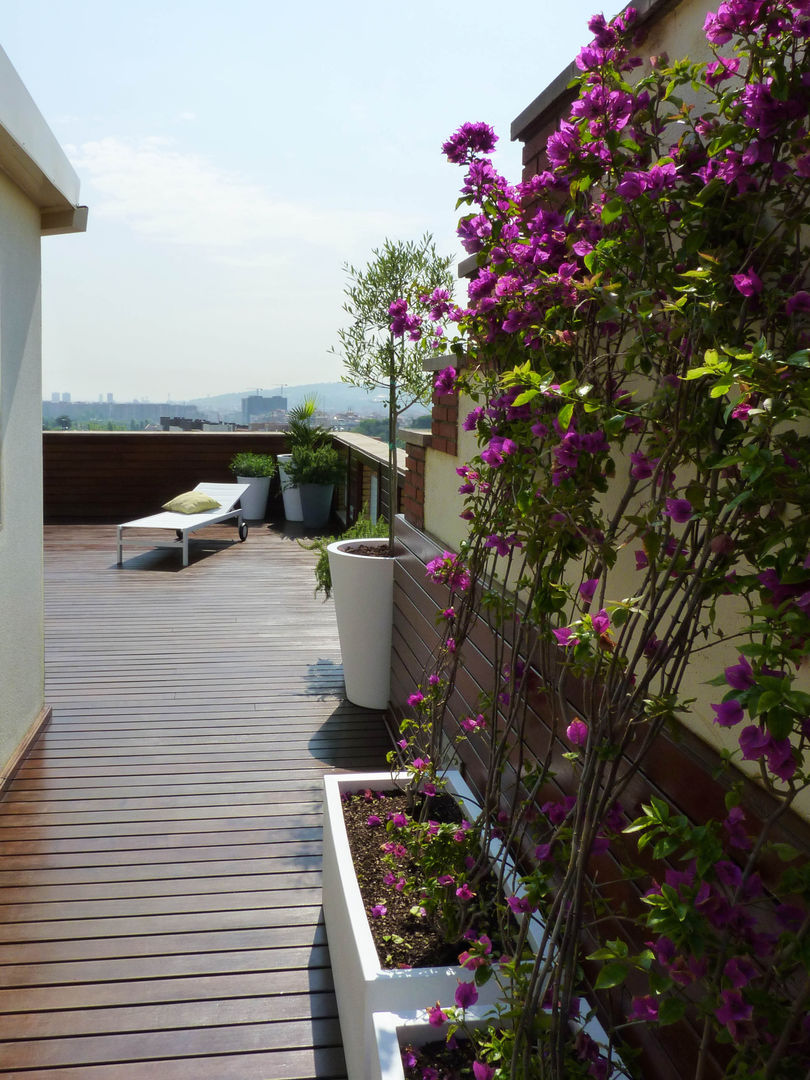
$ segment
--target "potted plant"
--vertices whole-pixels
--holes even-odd
[[[344,309],[352,318],[349,326],[338,331],[340,350],[347,371],[342,381],[371,390],[386,390],[388,414],[388,477],[387,536],[364,544],[360,550],[342,541],[329,546],[328,555],[334,594],[347,697],[357,705],[379,709],[387,708],[390,688],[390,659],[393,589],[394,520],[396,513],[396,433],[399,416],[417,401],[428,403],[432,391],[431,376],[423,368],[423,360],[433,354],[435,341],[409,334],[397,337],[393,331],[403,303],[415,304],[421,295],[434,296],[437,307],[448,304],[452,291],[451,258],[439,256],[429,233],[417,243],[386,240],[363,271],[347,264],[344,268],[349,278]],[[358,605],[357,596],[363,596],[363,605]]]
[[[251,452],[240,452],[235,454],[229,465],[229,469],[234,473],[238,483],[245,483],[250,486],[240,499],[244,518],[250,521],[264,521],[270,483],[276,471],[276,460],[270,455]]]
[[[473,973],[457,964],[422,967],[385,967],[380,961],[370,928],[368,915],[355,872],[343,812],[343,800],[347,794],[365,790],[377,791],[408,784],[409,775],[380,772],[324,776],[324,829],[323,904],[342,1033],[349,1075],[355,1077],[380,1075],[374,1016],[377,1012],[410,1013],[438,1003],[444,1008],[454,1004],[459,983],[473,984]],[[447,791],[455,797],[468,820],[474,819],[479,809],[474,795],[457,772],[451,771],[446,774]],[[496,980],[492,979],[477,989],[476,996],[479,1006],[492,1005],[498,1000],[499,990]],[[492,852],[494,862],[505,857],[499,845]]]
[[[321,537],[304,546],[319,553],[315,566],[316,593],[323,591],[327,600],[335,593],[335,602],[340,608],[339,629],[346,695],[353,703],[363,707],[382,710],[387,707],[390,687],[391,614],[393,587],[393,560],[387,557],[387,542],[378,536],[378,525],[370,519],[365,506],[354,524],[339,537]],[[363,605],[355,602],[359,595],[363,595]]]
[[[287,482],[298,487],[301,500],[302,516],[304,525],[312,528],[321,527],[329,521],[334,486],[343,479],[345,467],[336,449],[328,445],[298,446],[293,449],[286,467]]]
[[[286,520],[293,522],[303,522],[303,516],[299,491],[296,485],[290,481],[287,471],[293,452],[297,447],[323,445],[329,441],[330,432],[321,426],[311,422],[318,404],[315,397],[306,398],[298,405],[289,410],[287,437],[289,453],[278,455],[278,467],[281,484],[285,515]]]

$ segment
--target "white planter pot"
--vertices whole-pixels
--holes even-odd
[[[337,541],[327,547],[347,697],[351,702],[362,707],[385,710],[389,704],[393,603],[394,558],[354,555],[350,549],[352,541]],[[387,545],[386,538],[358,542]]]
[[[401,1057],[401,1049],[406,1044],[418,1047],[446,1038],[447,1029],[430,1026],[426,1011],[412,1013],[376,1012],[373,1017],[375,1041],[375,1054],[368,1080],[405,1080]],[[484,1025],[492,1015],[492,1010],[481,1010],[477,1006],[466,1010],[465,1020],[470,1027],[474,1028]]]
[[[263,521],[265,517],[271,477],[251,477],[237,476],[237,482],[241,484],[249,484],[248,490],[241,497],[240,501],[244,519],[250,521]]]
[[[354,870],[344,820],[341,795],[369,789],[384,790],[397,781],[406,784],[408,775],[382,772],[324,776],[323,908],[348,1075],[348,1080],[403,1080],[398,1038],[407,1027],[406,1042],[428,1042],[446,1035],[446,1028],[431,1027],[425,1010],[437,1002],[444,1007],[453,1005],[458,981],[471,982],[473,973],[455,965],[442,968],[385,969],[381,968]],[[465,1013],[472,1026],[479,1026],[496,1017],[501,990],[495,977],[478,989],[478,1002]],[[499,840],[491,840],[490,853],[494,866],[504,865],[508,894],[526,896],[514,863]],[[447,790],[459,799],[462,811],[472,820],[481,807],[458,771],[447,772]],[[600,1046],[608,1045],[605,1030],[594,1016],[585,1023],[571,1021],[572,1031],[582,1027]],[[539,915],[532,915],[527,942],[538,951],[545,927]],[[624,1075],[621,1059],[614,1055],[615,1065],[611,1075],[615,1080]]]
[[[334,775],[324,776],[323,908],[349,1080],[366,1080],[380,1074],[373,1017],[375,1012],[416,1013],[435,1004],[452,1005],[458,981],[472,981],[472,973],[457,966],[404,969],[383,969],[380,964],[352,863],[341,803],[341,794],[370,788],[380,790],[391,787],[392,780],[390,772]],[[448,788],[468,805],[478,808],[474,797],[459,773],[448,774]],[[499,990],[495,980],[490,980],[479,992],[478,1008],[494,1004]]]
[[[401,1052],[405,1045],[420,1047],[447,1037],[447,1027],[438,1028],[430,1025],[426,1010],[413,1013],[375,1012],[373,1018],[375,1043],[374,1053],[369,1080],[405,1080]],[[465,1021],[469,1028],[476,1029],[498,1019],[496,1009],[475,1006],[466,1010]],[[601,1024],[592,1017],[584,1026],[586,1033],[601,1046],[607,1046],[607,1036]],[[614,1062],[610,1080],[618,1080],[626,1075],[621,1060],[614,1052]],[[571,1022],[572,1033],[584,1028],[581,1023]]]
[[[297,487],[286,487],[288,480],[285,464],[291,460],[291,454],[278,455],[277,461],[282,491],[285,517],[289,522],[303,522],[303,516],[300,499],[300,493]]]

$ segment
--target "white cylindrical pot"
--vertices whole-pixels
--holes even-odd
[[[353,704],[372,709],[385,710],[389,704],[393,603],[394,558],[352,554],[350,549],[357,541],[337,541],[327,547],[347,697]],[[363,544],[387,545],[388,541],[384,539],[362,540]]]
[[[291,454],[278,455],[277,462],[281,484],[285,516],[288,521],[295,522],[303,522],[303,515],[300,498],[300,493],[298,487],[287,487],[288,477],[286,470],[286,465],[291,459]]]
[[[237,476],[237,482],[241,484],[249,484],[248,490],[241,496],[240,501],[244,519],[251,521],[263,521],[265,517],[271,477],[251,477]]]

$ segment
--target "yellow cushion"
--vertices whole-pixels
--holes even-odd
[[[221,504],[211,496],[199,491],[189,491],[179,495],[163,505],[163,510],[185,514],[194,514],[219,508]]]

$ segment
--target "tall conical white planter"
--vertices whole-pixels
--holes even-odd
[[[389,701],[393,605],[394,558],[353,555],[350,548],[358,543],[386,546],[388,542],[385,538],[359,541],[337,541],[327,547],[347,697],[353,704],[372,709],[387,709]]]
[[[293,522],[303,522],[303,514],[300,497],[300,493],[298,487],[287,487],[288,477],[285,465],[291,460],[292,454],[278,455],[277,462],[282,492],[285,516],[286,520]]]
[[[269,492],[271,477],[251,477],[237,476],[237,482],[241,484],[249,484],[248,490],[241,496],[240,501],[244,519],[251,521],[264,521]]]

